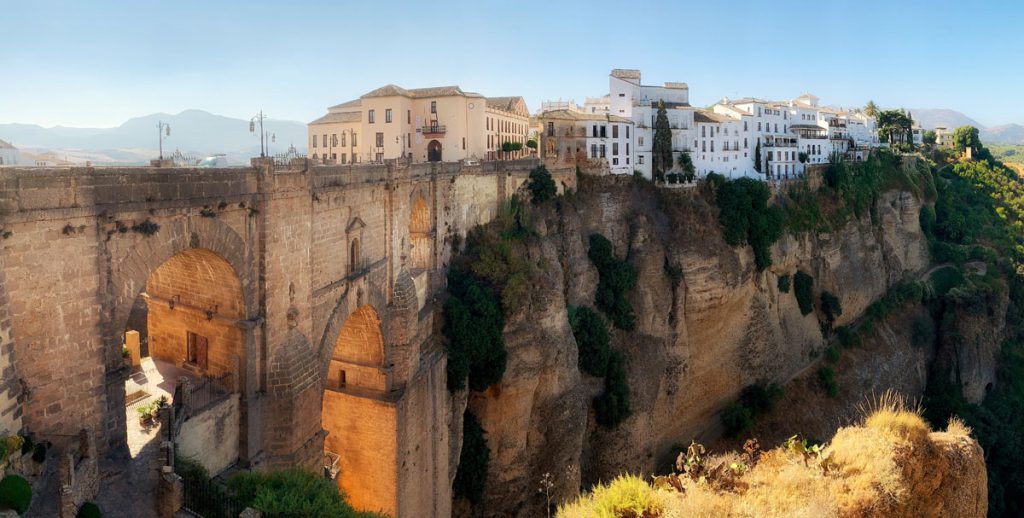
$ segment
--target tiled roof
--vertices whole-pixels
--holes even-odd
[[[424,98],[453,96],[482,97],[480,94],[462,91],[460,87],[456,86],[447,86],[423,88],[411,89],[406,89],[392,84],[385,86],[364,94],[362,98],[401,96],[411,98]]]
[[[613,69],[611,72],[611,76],[618,78],[635,80],[639,81],[641,76],[640,70],[634,69]]]
[[[601,113],[587,113],[570,110],[553,110],[541,113],[537,118],[541,119],[566,120],[581,121],[603,121],[623,123],[628,123],[632,124],[631,120],[620,116]]]
[[[502,97],[490,97],[486,98],[487,107],[514,113],[517,103],[523,99],[521,96],[506,96]]]
[[[727,122],[733,119],[723,115],[707,111],[699,110],[694,110],[694,123],[716,123]]]
[[[361,112],[345,112],[343,113],[330,113],[309,123],[310,125],[325,124],[344,123],[359,122],[361,119]]]
[[[355,108],[361,106],[361,99],[355,99],[350,101],[329,107],[329,110],[334,110],[348,108]]]

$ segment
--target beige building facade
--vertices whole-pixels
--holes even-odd
[[[512,159],[528,155],[529,113],[523,98],[517,96],[488,98],[476,93],[466,92],[457,86],[411,89],[388,85],[365,94],[358,99],[330,107],[327,114],[308,125],[309,157],[320,162],[343,164],[366,162],[381,162],[386,159],[404,158],[413,162]],[[506,141],[519,149],[511,152],[501,151]]]

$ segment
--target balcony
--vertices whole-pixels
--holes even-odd
[[[446,127],[443,125],[432,125],[428,126],[423,126],[421,129],[421,133],[425,136],[441,136],[445,135],[446,131]]]

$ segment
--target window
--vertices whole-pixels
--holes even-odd
[[[383,153],[376,153],[375,160],[377,163],[383,162]]]
[[[333,160],[337,160],[337,155],[336,153],[332,153],[331,155],[331,159]]]
[[[371,109],[372,110],[368,110],[368,123],[371,124],[375,123],[375,110]]]
[[[600,158],[605,158],[606,156],[606,146],[603,144],[601,144],[599,148],[600,152]]]
[[[597,138],[598,136],[598,126],[595,124],[592,128],[592,134],[594,138]]]
[[[462,139],[462,149],[465,150],[466,148],[466,139],[464,136]]]
[[[192,332],[188,330],[186,338],[187,342],[186,345],[186,362],[199,367],[201,369],[208,369],[208,339],[205,337]]]
[[[411,124],[411,110],[407,110],[407,124]],[[411,144],[411,141],[410,142]]]
[[[597,158],[597,145],[595,144],[591,144],[591,158]]]
[[[613,142],[612,145],[612,155],[616,157],[619,153],[619,147],[618,142]]]
[[[323,134],[322,137],[322,147],[328,147],[327,134]]]
[[[553,136],[554,134],[554,123],[552,122],[548,122],[547,125],[547,132],[549,136]]]
[[[392,121],[392,109],[389,108],[385,110],[385,122],[387,123],[391,123]]]
[[[340,144],[343,147],[347,146],[346,145],[346,133],[343,132],[341,135]]]
[[[714,140],[711,140],[710,145],[710,152],[712,152],[713,153],[715,151]]]
[[[743,123],[743,130],[744,132],[748,131],[748,121],[744,120]]]
[[[612,161],[612,165],[618,165],[619,163],[619,162],[618,158],[613,157]]]
[[[347,162],[347,155],[346,153],[342,153],[341,156],[341,164],[346,164]]]
[[[312,146],[313,148],[317,148],[317,144],[318,140],[315,135],[312,138]]]
[[[375,143],[376,147],[381,148],[384,146],[384,133],[382,132],[377,132],[376,134],[376,138]]]
[[[612,128],[612,138],[618,138],[619,136],[619,129],[618,125],[613,125]]]
[[[643,146],[644,144],[644,140],[642,136],[640,137],[638,137],[638,145]]]
[[[630,159],[627,155],[626,160],[626,165],[629,165],[630,163]]]
[[[352,132],[352,141],[351,145],[354,147],[358,146],[357,141],[357,134],[354,132]],[[354,155],[353,160],[353,162],[356,162],[356,159]]]
[[[747,149],[748,147],[748,140],[745,136],[744,141],[744,146],[743,144],[744,149]]]
[[[606,126],[602,125],[600,128],[600,135],[602,138],[606,138],[607,136]]]
[[[350,247],[349,266],[349,274],[354,273],[359,270],[360,264],[360,254],[358,237],[352,240]]]
[[[625,137],[628,139],[630,136],[630,128],[627,124],[627,126],[625,126]]]
[[[338,145],[338,139],[336,134],[331,134],[331,141],[330,141],[332,146],[337,147]]]
[[[630,153],[630,144],[627,142],[625,145],[625,153],[627,156],[627,165],[628,163],[628,156]]]
[[[706,126],[701,126],[701,137],[706,137]]]
[[[757,130],[759,133],[762,129],[762,123],[760,122],[758,122],[757,129]]]
[[[619,93],[618,96],[621,97],[625,97],[625,93]]]
[[[706,152],[706,141],[702,140],[701,143],[701,150],[702,152]]]
[[[643,165],[644,163],[644,155],[638,155],[638,163],[639,165]]]
[[[437,110],[436,101],[431,101],[430,113],[435,114],[437,113]]]
[[[344,369],[340,369],[339,372],[339,388],[345,388],[346,386],[346,373]]]

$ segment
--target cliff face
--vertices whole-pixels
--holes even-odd
[[[662,199],[628,179],[606,179],[536,214],[534,224],[542,238],[530,248],[529,257],[543,273],[526,308],[508,319],[505,335],[509,363],[502,382],[484,393],[471,395],[467,404],[482,423],[492,452],[485,499],[474,512],[489,516],[535,516],[545,500],[537,491],[542,474],[553,475],[552,501],[560,501],[575,494],[580,486],[624,472],[651,472],[673,444],[720,434],[717,412],[750,383],[786,382],[811,363],[824,346],[816,312],[802,317],[793,292],[779,293],[778,276],[801,270],[813,276],[815,297],[824,289],[838,296],[844,309],[836,325],[849,323],[899,279],[918,275],[928,267],[927,245],[919,224],[920,201],[908,192],[885,192],[874,211],[830,234],[784,236],[772,249],[773,266],[758,273],[749,247],[733,248],[724,243],[710,195],[694,191]],[[638,285],[628,296],[637,316],[637,329],[631,332],[613,331],[612,345],[626,356],[632,414],[613,431],[596,425],[590,400],[603,391],[602,380],[579,372],[577,365],[577,349],[566,315],[566,305],[593,305],[598,275],[587,256],[589,234],[603,233],[614,245],[616,255],[637,266]],[[666,265],[683,272],[675,283]]]

